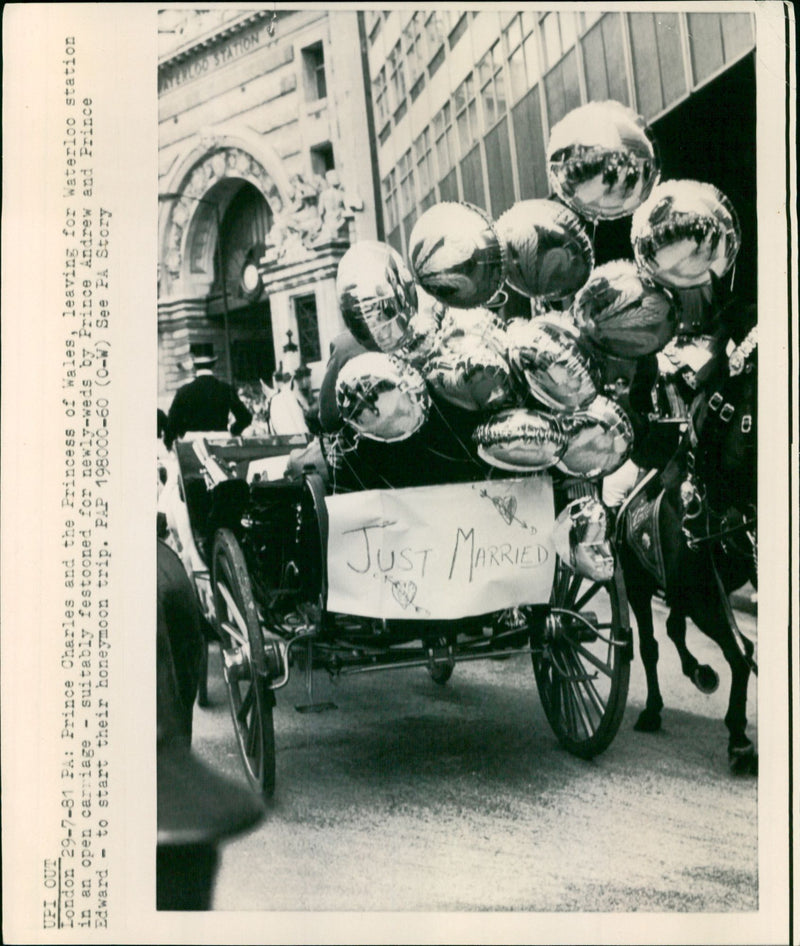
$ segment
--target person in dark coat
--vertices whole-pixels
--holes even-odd
[[[231,436],[237,436],[252,422],[252,414],[242,402],[231,385],[216,378],[212,370],[217,358],[213,354],[194,357],[195,378],[177,391],[168,415],[164,443],[169,450],[174,442],[188,431],[228,431],[229,414],[233,413],[235,420],[230,429]]]
[[[192,750],[192,717],[201,664],[201,648],[205,646],[201,626],[202,618],[195,592],[177,554],[159,539],[157,555],[156,691],[157,705],[157,802],[156,909],[169,911],[208,910],[211,906],[221,844],[257,825],[265,815],[264,804],[252,792],[202,761]]]

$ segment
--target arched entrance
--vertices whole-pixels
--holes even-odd
[[[190,376],[192,352],[212,346],[219,359],[219,371],[238,385],[270,378],[276,366],[270,305],[257,269],[274,216],[283,208],[282,194],[262,164],[239,147],[217,147],[202,154],[176,179],[176,190],[160,194],[159,321],[159,394],[161,400],[171,400],[171,393]]]

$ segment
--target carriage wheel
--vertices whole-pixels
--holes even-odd
[[[223,669],[235,732],[246,774],[251,786],[268,798],[273,794],[275,783],[275,749],[273,716],[274,696],[268,685],[266,659],[261,629],[244,556],[234,535],[229,529],[221,529],[216,534],[212,559],[213,591],[218,631],[221,639]]]
[[[549,614],[532,633],[533,667],[541,702],[549,722],[560,743],[573,754],[588,759],[605,750],[613,740],[621,723],[627,698],[632,650],[627,604],[620,570],[609,583],[598,583],[582,577],[557,560]]]

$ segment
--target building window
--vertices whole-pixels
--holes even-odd
[[[321,349],[319,335],[316,297],[314,293],[294,298],[294,310],[297,324],[300,353],[302,363],[307,364],[321,360]]]
[[[499,41],[487,53],[478,65],[478,75],[481,88],[481,97],[483,108],[484,130],[488,131],[506,112],[506,103],[505,90],[502,74],[502,60]]]
[[[318,175],[324,178],[327,172],[334,169],[335,165],[332,145],[328,142],[315,146],[310,149],[311,167],[313,174]]]
[[[539,81],[540,75],[539,55],[531,16],[517,14],[504,32],[510,79],[512,100],[517,101],[521,98]]]
[[[572,11],[568,13],[548,13],[541,19],[540,23],[543,46],[544,68],[548,69],[555,65],[576,43],[576,28],[575,15]]]
[[[604,12],[592,9],[588,11],[579,13],[579,21],[580,29],[582,33],[586,31],[600,19]]]
[[[399,188],[401,212],[408,215],[415,207],[416,200],[414,181],[414,168],[411,149],[409,148],[401,158],[398,165]]]
[[[387,230],[391,231],[395,229],[399,222],[399,215],[396,176],[394,168],[383,181],[383,192],[387,221]]]
[[[370,45],[374,44],[380,31],[382,23],[383,22],[379,11],[371,11],[367,10],[365,14],[366,24],[366,29],[369,36]]]
[[[377,122],[379,128],[382,128],[385,123],[389,120],[390,114],[385,66],[380,69],[373,82],[373,93],[376,112],[378,121]]]
[[[423,13],[416,11],[403,32],[405,43],[406,60],[409,74],[409,82],[413,85],[425,70],[426,60],[424,37]]]
[[[396,110],[405,103],[407,84],[406,85],[405,66],[403,60],[400,41],[398,41],[388,58],[389,68],[389,85],[392,97],[391,106],[392,110]]]
[[[456,89],[454,99],[456,118],[456,124],[461,152],[465,156],[469,151],[472,144],[477,140],[479,132],[477,114],[477,103],[475,93],[473,76],[471,72],[467,77]]]
[[[433,120],[439,177],[443,178],[455,164],[455,158],[454,137],[450,104],[448,101],[435,116]]]
[[[414,143],[414,147],[420,191],[424,199],[434,187],[435,178],[430,128],[426,127]]]
[[[425,30],[429,49],[432,55],[444,41],[451,27],[451,13],[447,11],[443,11],[430,14],[425,23]]]
[[[314,101],[325,99],[327,94],[323,46],[321,41],[302,49],[302,57],[308,101]]]

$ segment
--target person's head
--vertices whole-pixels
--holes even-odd
[[[195,353],[192,358],[195,374],[203,372],[209,373],[213,371],[217,361],[217,357],[212,352],[203,352]]]

